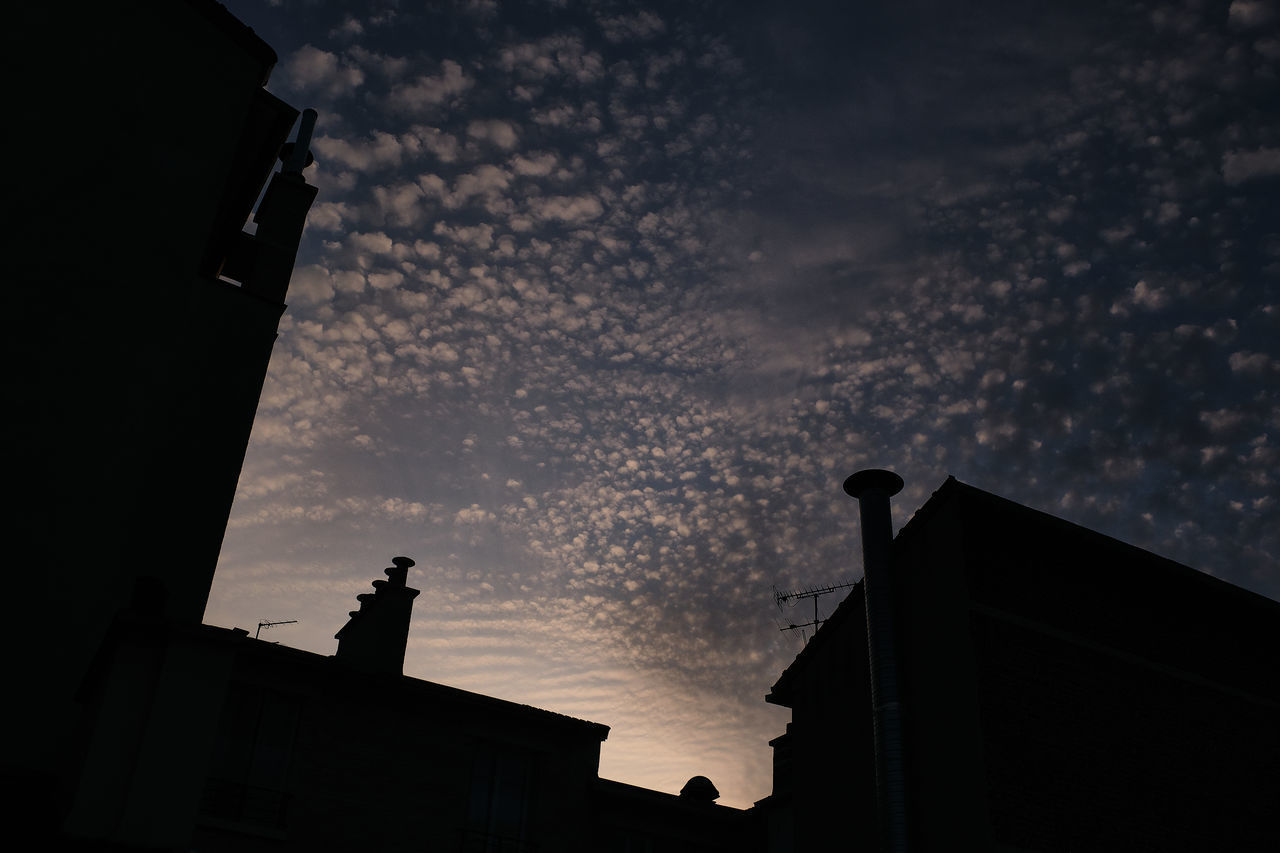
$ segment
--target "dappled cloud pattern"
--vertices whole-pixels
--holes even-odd
[[[1274,596],[1280,595],[1277,493],[1280,231],[1275,210],[1280,144],[1274,112],[1278,41],[1267,3],[1229,3],[1022,6],[994,2],[973,15],[940,3],[915,3],[858,18],[841,4],[664,4],[450,3],[427,12],[391,4],[345,9],[233,9],[282,50],[272,88],[322,114],[310,180],[321,188],[298,262],[210,607],[210,622],[307,617],[288,642],[328,652],[346,609],[392,553],[412,553],[419,588],[406,672],[612,724],[603,773],[670,791],[703,772],[738,806],[768,794],[768,740],[786,720],[761,697],[798,648],[799,636],[777,631],[770,589],[858,577],[856,508],[838,489],[843,476],[865,466],[894,467],[909,484],[894,506],[899,525],[948,474]]]

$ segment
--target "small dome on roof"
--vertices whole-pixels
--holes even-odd
[[[713,803],[721,794],[707,777],[699,775],[689,779],[680,792],[681,798],[697,802]]]

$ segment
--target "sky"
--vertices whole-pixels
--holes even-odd
[[[308,180],[317,187],[205,619],[254,631],[259,620],[299,620],[262,631],[263,638],[328,655],[359,593],[399,554],[413,557],[416,600],[405,673],[610,725],[601,775],[674,793],[695,773],[711,777],[726,805],[745,806],[771,792],[769,739],[783,732],[789,713],[762,700],[804,639],[779,627],[813,615],[777,608],[772,590],[843,583],[861,577],[857,506],[839,487],[857,469],[891,467],[907,482],[893,506],[899,527],[948,476],[1166,556],[1272,598],[1280,598],[1280,84],[1280,7],[1266,0],[1223,2],[691,2],[223,0],[281,56],[267,89],[294,106],[320,112]]]

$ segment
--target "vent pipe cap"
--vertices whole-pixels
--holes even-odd
[[[882,469],[866,469],[853,474],[844,481],[843,488],[846,493],[852,497],[859,498],[865,493],[874,490],[882,490],[890,497],[895,495],[904,488],[904,480],[894,472]]]

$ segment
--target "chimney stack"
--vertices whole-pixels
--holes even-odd
[[[401,675],[402,671],[413,602],[420,590],[407,587],[407,571],[416,563],[408,557],[396,557],[392,559],[393,566],[385,569],[388,580],[375,580],[371,582],[376,592],[357,595],[361,609],[349,612],[350,620],[335,636],[339,642],[336,658],[367,671]]]
[[[877,795],[882,831],[887,842],[884,850],[906,851],[905,766],[893,616],[892,576],[890,572],[893,534],[889,499],[905,486],[900,476],[887,470],[869,469],[855,473],[844,481],[844,492],[859,500],[864,570],[864,594],[870,666],[876,760]]]

